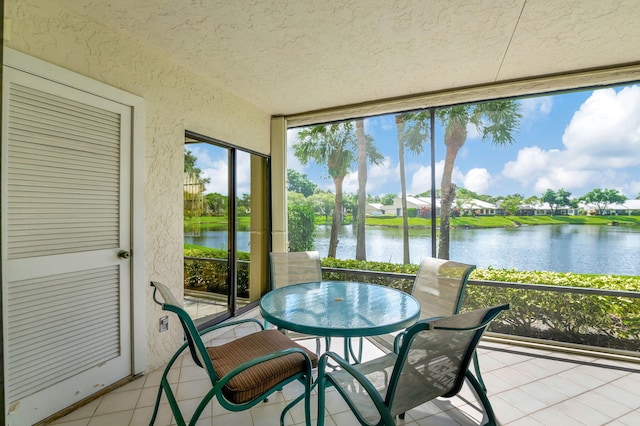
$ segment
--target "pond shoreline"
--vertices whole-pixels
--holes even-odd
[[[471,216],[451,218],[450,227],[454,229],[512,228],[516,228],[524,226],[551,225],[576,225],[623,226],[640,227],[640,216],[481,216],[471,217]],[[402,218],[394,217],[367,217],[365,225],[374,227],[403,228]],[[431,220],[422,218],[409,218],[409,229],[431,229]],[[325,225],[317,221],[315,225]]]

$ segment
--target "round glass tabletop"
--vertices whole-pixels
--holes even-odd
[[[410,295],[399,290],[379,285],[345,281],[325,281],[292,285],[276,289],[263,296],[260,302],[260,312],[264,319],[278,327],[311,335],[337,337],[358,337],[384,334],[403,329],[412,324],[420,317],[420,303]]]

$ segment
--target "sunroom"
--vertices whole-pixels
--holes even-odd
[[[178,295],[184,296],[184,151],[191,143],[210,143],[228,158],[220,170],[232,191],[233,177],[250,181],[251,251],[247,260],[251,263],[246,299],[231,290],[217,321],[253,313],[260,298],[269,290],[268,252],[287,251],[287,128],[453,105],[632,83],[640,79],[638,51],[640,4],[633,0],[560,2],[541,0],[419,2],[339,1],[324,4],[310,0],[264,2],[79,0],[5,0],[3,12],[2,191],[2,412],[6,424],[34,424],[163,366],[184,337],[178,324],[169,317],[168,331],[159,331],[164,315],[152,301],[149,280],[164,282]],[[243,263],[229,262],[232,284]],[[47,142],[73,140],[70,145]]]

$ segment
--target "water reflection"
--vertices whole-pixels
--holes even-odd
[[[462,262],[475,264],[479,267],[512,268],[520,270],[534,270],[602,274],[640,275],[640,229],[627,227],[576,225],[550,225],[513,228],[467,229],[452,229],[451,237],[450,258]],[[399,228],[367,228],[367,259],[372,260],[397,263],[402,263],[402,234]],[[410,237],[411,263],[418,264],[423,258],[431,256],[431,236],[429,231],[412,231]],[[337,258],[345,259],[354,257],[356,243],[353,226],[343,226],[339,235]],[[323,256],[327,254],[330,226],[320,226],[317,233],[316,248]]]
[[[520,270],[534,270],[602,274],[640,275],[640,229],[627,227],[576,225],[551,225],[514,228],[470,229],[452,229],[450,257],[458,261],[475,264],[479,267],[512,268]],[[402,263],[402,231],[397,228],[367,227],[367,260],[397,263]],[[411,231],[410,240],[411,263],[418,264],[422,259],[431,255],[431,236],[428,230]],[[185,242],[215,248],[225,248],[227,232],[202,229],[200,236],[185,236]],[[337,257],[341,259],[355,258],[355,228],[349,225],[340,228]],[[315,249],[324,257],[328,250],[330,226],[317,226]],[[248,250],[249,232],[238,232],[238,250]]]

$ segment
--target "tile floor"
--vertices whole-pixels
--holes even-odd
[[[521,425],[640,425],[640,364],[613,361],[586,356],[571,355],[502,344],[483,342],[479,351],[479,357],[490,400],[500,424],[512,426]],[[147,425],[151,417],[162,369],[157,369],[103,396],[52,423],[59,426],[96,426]],[[466,385],[460,395],[451,399],[440,399],[423,405],[408,412],[404,421],[397,422],[403,425],[475,425],[483,423],[483,416],[474,394]],[[224,410],[215,402],[210,403],[197,425],[224,425],[257,426],[278,425],[280,412],[288,402],[302,391],[302,385],[292,383],[270,397],[269,401],[244,412],[231,413]],[[192,412],[207,388],[207,380],[201,369],[195,366],[190,358],[185,357],[172,369],[170,381],[174,384],[183,412]],[[334,389],[327,394],[326,426],[352,426],[358,423]],[[213,338],[213,343],[221,343],[253,331],[247,327],[240,327]],[[304,409],[299,403],[287,416],[286,425],[304,425]],[[165,426],[174,424],[168,404],[164,398],[156,425]],[[365,359],[381,355],[378,349],[367,341],[365,345]],[[312,418],[316,418],[317,399],[314,394],[312,402]],[[303,341],[310,349],[315,349],[315,341]],[[341,343],[336,341],[334,348],[341,348]]]

